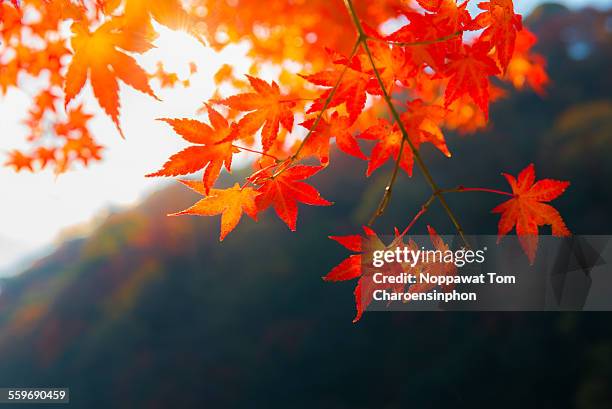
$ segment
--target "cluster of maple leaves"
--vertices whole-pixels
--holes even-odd
[[[503,174],[510,186],[512,193],[505,193],[512,198],[495,207],[491,212],[502,214],[499,223],[498,241],[515,228],[519,242],[531,262],[535,260],[539,234],[538,227],[544,225],[552,225],[552,235],[562,237],[571,234],[557,210],[546,203],[560,196],[569,187],[569,182],[546,179],[535,181],[535,165],[531,164],[520,172],[517,178],[508,174]],[[413,223],[411,223],[402,233],[396,232],[394,241],[385,246],[371,228],[364,226],[365,235],[329,236],[352,252],[359,253],[351,255],[334,268],[323,278],[327,281],[341,281],[359,279],[354,293],[357,310],[355,321],[359,320],[367,307],[372,301],[374,291],[384,289],[403,292],[405,286],[386,283],[378,284],[372,280],[372,272],[364,271],[364,267],[371,265],[371,258],[374,250],[393,249],[403,244],[403,239]],[[425,272],[431,275],[455,275],[457,270],[453,263],[432,262],[419,262],[416,266],[396,264],[388,265],[382,273],[388,275],[396,275],[403,272],[412,272],[418,277]],[[450,249],[431,226],[427,226],[435,250],[445,251]],[[418,282],[408,288],[411,293],[431,291],[433,285]],[[406,247],[412,250],[418,250],[418,246],[411,239]],[[444,291],[452,290],[452,287],[446,287]],[[364,244],[369,245],[366,250]]]
[[[57,174],[65,172],[76,160],[86,166],[92,161],[100,161],[103,147],[91,132],[89,122],[94,116],[84,110],[83,103],[68,105],[80,93],[88,78],[102,109],[113,119],[120,132],[119,117],[118,79],[133,88],[155,97],[149,83],[153,79],[158,80],[162,87],[172,87],[178,84],[189,85],[188,79],[181,81],[176,74],[167,72],[160,61],[154,73],[146,73],[128,53],[142,53],[152,48],[151,42],[155,37],[151,17],[176,29],[174,16],[180,12],[165,9],[161,2],[128,1],[120,18],[107,18],[123,5],[121,1],[103,1],[35,0],[19,1],[0,1],[0,93],[5,95],[11,87],[21,90],[33,88],[29,85],[23,88],[23,82],[36,78],[44,84],[31,95],[32,103],[23,122],[28,130],[27,139],[33,146],[30,152],[12,151],[7,164],[18,170],[42,170],[52,165]],[[71,27],[70,36],[65,35],[66,27]],[[192,66],[191,73],[195,73],[196,67]]]
[[[490,102],[503,97],[506,83],[518,88],[528,86],[542,94],[548,81],[543,58],[531,50],[537,39],[522,25],[521,16],[515,13],[512,0],[493,0],[479,3],[476,15],[469,14],[468,1],[442,0],[418,0],[410,2],[396,0],[348,1],[313,0],[306,2],[279,0],[265,2],[242,0],[236,4],[222,0],[182,2],[178,0],[27,0],[0,3],[0,91],[18,87],[22,76],[45,77],[48,84],[35,96],[26,120],[33,152],[12,151],[7,164],[17,170],[43,168],[53,163],[57,172],[64,172],[73,161],[87,162],[100,159],[101,148],[87,125],[92,116],[74,102],[88,81],[101,108],[116,126],[121,136],[119,81],[151,97],[158,98],[149,83],[156,78],[164,85],[173,86],[178,80],[159,66],[156,73],[146,73],[133,57],[150,50],[156,35],[153,23],[187,31],[203,43],[219,48],[233,42],[250,41],[253,64],[247,77],[236,73],[226,64],[214,77],[220,89],[203,107],[208,121],[190,118],[161,118],[173,131],[190,144],[149,176],[175,177],[202,172],[201,180],[180,180],[204,198],[176,215],[221,215],[221,241],[237,226],[244,212],[253,219],[271,206],[291,230],[297,229],[298,205],[331,206],[307,180],[329,165],[332,142],[345,153],[368,162],[364,173],[368,176],[390,161],[410,176],[420,145],[431,142],[444,156],[451,156],[443,129],[471,132],[487,125]],[[568,184],[550,180],[535,181],[534,166],[527,167],[516,179],[507,175],[512,198],[493,210],[502,214],[498,228],[501,237],[516,227],[517,234],[531,238],[522,242],[530,259],[534,258],[539,226],[550,224],[554,235],[570,234],[559,215],[547,202],[562,194]],[[231,172],[234,155],[247,151],[255,157],[252,174],[241,184],[223,188],[216,183],[223,167]],[[354,255],[329,274],[330,281],[361,277]],[[264,64],[274,64],[280,71],[275,82],[264,80],[260,74]],[[351,250],[359,251],[355,236],[337,240]],[[384,114],[389,105],[398,112],[397,119]],[[236,91],[231,95],[221,95],[222,84]],[[61,28],[70,23],[70,34]]]

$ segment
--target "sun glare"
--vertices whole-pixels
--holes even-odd
[[[158,62],[162,62],[165,72],[176,73],[180,81],[172,88],[162,88],[158,80],[152,80],[151,85],[161,101],[157,101],[122,84],[120,90],[120,100],[124,109],[120,120],[126,139],[121,139],[111,121],[101,114],[91,121],[92,131],[104,146],[103,161],[84,168],[78,165],[68,172],[57,177],[52,171],[33,173],[24,172],[17,174],[9,167],[0,167],[0,184],[3,190],[3,202],[0,214],[0,275],[7,272],[6,268],[32,252],[51,243],[64,231],[76,225],[87,225],[93,218],[111,208],[123,207],[136,204],[149,192],[167,185],[166,181],[143,177],[165,162],[169,155],[185,147],[185,143],[168,129],[167,125],[154,119],[162,117],[197,117],[196,112],[213,94],[215,87],[213,76],[224,63],[234,67],[236,73],[248,72],[247,44],[229,46],[218,53],[185,32],[173,31],[158,25],[155,29],[160,34],[154,43],[155,48],[141,56],[134,56],[147,72],[155,72]],[[25,147],[27,130],[22,123],[29,105],[29,90],[38,86],[36,82],[26,78],[20,82],[20,90],[11,90],[2,100],[0,115],[3,136],[0,140],[0,152],[5,153],[15,148]],[[73,104],[83,103],[87,112],[95,113],[101,110],[88,84]],[[189,87],[182,84],[185,79],[189,79]],[[193,74],[191,64],[198,68]]]

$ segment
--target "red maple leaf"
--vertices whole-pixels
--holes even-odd
[[[381,248],[385,247],[371,228],[363,226],[365,236],[356,235],[342,236],[329,236],[329,238],[336,241],[352,252],[360,253],[362,254],[352,254],[331,270],[327,275],[322,278],[326,281],[343,281],[360,278],[354,291],[354,295],[357,313],[352,322],[357,322],[361,317],[363,313],[372,300],[371,296],[362,294],[364,285],[363,281],[362,266],[364,266],[364,256],[366,256],[364,242],[371,241]]]
[[[535,259],[539,235],[538,227],[544,225],[551,225],[553,236],[567,236],[571,234],[558,211],[546,203],[560,196],[569,186],[569,182],[550,179],[545,179],[535,182],[535,175],[534,164],[530,165],[519,173],[518,179],[508,174],[503,174],[512,188],[513,198],[499,205],[492,210],[493,213],[501,213],[498,229],[499,240],[515,227],[521,245],[532,264]]]
[[[454,101],[467,93],[488,118],[489,92],[489,77],[500,73],[495,62],[488,55],[489,45],[486,43],[479,42],[472,46],[464,45],[461,52],[449,55],[450,61],[446,68],[446,75],[450,77],[445,93],[445,106],[447,107]]]
[[[439,125],[443,121],[446,110],[440,106],[424,104],[420,99],[408,103],[406,111],[401,118],[413,146],[417,150],[422,143],[430,142],[446,155],[451,156]],[[366,175],[370,176],[372,172],[384,164],[390,158],[397,160],[402,142],[402,133],[397,124],[392,125],[385,120],[379,119],[378,124],[367,128],[359,137],[364,139],[377,140],[376,144],[372,150]],[[408,175],[412,176],[413,160],[413,153],[408,143],[403,144],[400,166]]]
[[[476,17],[469,28],[476,30],[485,29],[481,36],[481,40],[495,47],[496,54],[501,68],[505,71],[514,52],[515,43],[518,31],[522,29],[522,16],[514,12],[513,0],[490,0],[492,1],[479,3],[478,7],[485,11]]]
[[[353,322],[358,322],[366,308],[372,303],[375,291],[380,290],[390,290],[394,292],[401,292],[405,291],[406,284],[392,280],[374,280],[373,273],[380,273],[384,275],[395,276],[404,272],[411,271],[418,276],[422,273],[428,273],[432,275],[456,275],[457,267],[452,263],[446,263],[440,260],[426,262],[419,260],[413,265],[395,261],[386,263],[381,267],[376,267],[373,263],[373,256],[375,251],[393,251],[399,247],[403,247],[402,236],[396,232],[396,239],[386,247],[373,230],[368,227],[364,226],[365,235],[331,236],[329,238],[336,241],[351,251],[360,254],[352,254],[331,270],[323,279],[327,281],[344,281],[359,278],[354,294],[357,312]],[[431,240],[435,249],[443,252],[449,249],[442,239],[431,226],[427,226]],[[436,286],[419,281],[409,287],[409,293],[428,292]],[[412,252],[421,248],[411,239],[407,246]],[[452,285],[442,287],[444,291],[452,290]]]
[[[321,167],[299,165],[287,169],[281,173],[275,176],[268,172],[259,173],[253,182],[261,185],[258,190],[261,194],[256,199],[256,203],[259,211],[262,211],[272,206],[278,215],[287,225],[292,231],[296,231],[296,224],[298,212],[297,203],[300,202],[308,205],[325,206],[334,204],[324,199],[314,187],[302,181],[314,175],[322,169]]]

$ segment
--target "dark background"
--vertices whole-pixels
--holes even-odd
[[[187,207],[198,197],[179,186],[156,193],[138,208],[113,214],[90,237],[65,243],[58,251],[19,276],[1,281],[0,306],[0,386],[70,387],[72,407],[95,408],[123,407],[302,408],[509,408],[526,407],[598,409],[612,407],[612,327],[609,313],[367,313],[354,325],[353,283],[328,284],[319,279],[348,254],[326,236],[354,233],[375,208],[388,174],[380,170],[364,184],[365,163],[335,154],[335,166],[319,175],[314,183],[335,206],[327,208],[301,206],[297,233],[291,233],[274,215],[267,213],[258,224],[246,219],[222,244],[217,243],[219,218],[166,218],[164,214]],[[469,136],[450,135],[451,161],[426,146],[424,153],[437,181],[448,187],[460,184],[508,189],[499,171],[515,173],[534,161],[538,176],[572,181],[570,189],[554,203],[574,233],[611,234],[612,222],[611,154],[612,150],[612,14],[587,9],[574,13],[554,4],[538,8],[526,23],[540,36],[539,51],[546,55],[552,82],[545,99],[530,92],[514,93],[491,108],[492,129]],[[489,212],[501,199],[494,195],[477,193],[448,196],[451,204],[469,234],[495,234],[498,217]],[[376,229],[388,233],[395,223],[404,228],[430,193],[417,171],[410,181],[402,175],[387,214]],[[424,234],[426,222],[442,233],[454,233],[440,206],[434,206],[414,230]]]

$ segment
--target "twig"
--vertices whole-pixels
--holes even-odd
[[[326,99],[321,110],[315,120],[312,126],[295,153],[292,155],[291,159],[295,160],[298,156],[306,142],[312,134],[317,127],[323,116],[323,115],[329,106],[345,74],[349,67],[347,63],[344,67],[339,76],[337,80]],[[362,40],[361,35],[355,42],[353,46],[352,50],[348,58],[348,62],[353,58],[356,53],[359,46]]]
[[[402,42],[390,40],[383,39],[383,38],[367,36],[368,41],[369,40],[388,43],[389,44],[401,47],[416,46],[436,44],[437,43],[447,41],[454,38],[459,36],[461,33],[460,31],[449,35],[435,39],[431,40],[427,40],[410,42]]]
[[[481,192],[492,193],[507,196],[514,196],[514,194],[507,192],[494,189],[484,188],[472,188],[474,187],[467,188],[463,186],[459,186],[451,189],[445,189],[438,192],[439,193],[450,193],[473,192]],[[417,213],[409,224],[398,237],[397,239],[399,239],[406,235],[416,222],[429,208],[435,199],[437,194],[433,193],[429,198],[422,206],[418,213]]]

